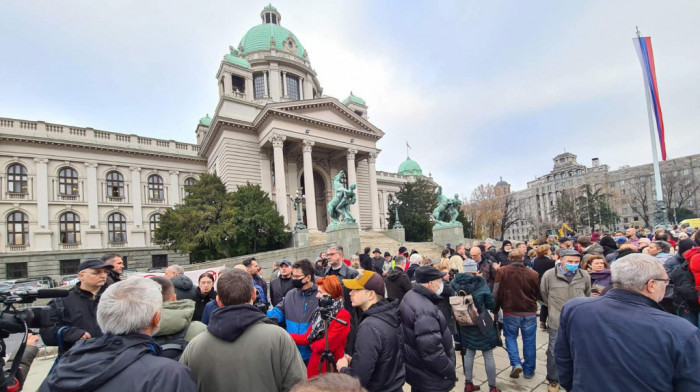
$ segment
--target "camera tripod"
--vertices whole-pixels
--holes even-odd
[[[330,315],[330,310],[323,309],[321,315],[322,319],[324,323],[324,330],[325,348],[323,352],[320,357],[319,364],[319,374],[321,374],[323,370],[323,365],[326,364],[326,373],[331,373],[336,371],[335,365],[336,361],[334,356],[329,347],[329,340],[328,331],[329,325],[331,320],[334,320],[345,326],[345,325],[349,324],[345,321],[337,318]]]

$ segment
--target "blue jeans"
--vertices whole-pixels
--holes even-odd
[[[505,339],[505,343],[509,358],[511,367],[522,366],[524,375],[530,376],[534,374],[536,363],[536,344],[537,316],[524,317],[504,315],[503,320],[503,331]],[[520,356],[517,344],[518,331],[522,331],[523,341],[523,349],[524,361],[521,362]]]

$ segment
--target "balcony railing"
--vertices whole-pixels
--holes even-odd
[[[17,252],[26,251],[29,247],[29,245],[14,245],[8,244],[7,246],[7,250],[10,252]]]
[[[108,245],[109,248],[122,248],[127,247],[127,242],[125,241],[123,242],[109,242]]]
[[[80,249],[81,247],[81,243],[63,243],[59,245],[62,250],[73,250]]]

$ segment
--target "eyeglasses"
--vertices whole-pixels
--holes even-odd
[[[666,279],[660,278],[652,278],[652,280],[657,281],[662,281],[667,283],[671,280],[667,278]]]

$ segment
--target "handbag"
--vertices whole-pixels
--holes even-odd
[[[461,326],[477,326],[478,312],[473,302],[473,298],[461,289],[456,296],[450,296],[449,299],[450,305],[456,322]]]
[[[483,311],[478,315],[476,324],[480,332],[485,335],[493,326],[494,321],[489,311],[484,307]]]

